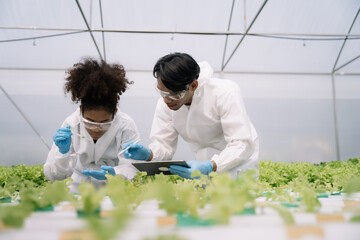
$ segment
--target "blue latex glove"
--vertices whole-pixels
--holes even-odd
[[[59,128],[56,132],[53,137],[54,142],[59,149],[60,153],[64,154],[68,152],[70,149],[71,142],[71,138],[72,132],[71,134],[70,126],[65,127],[67,128]]]
[[[130,148],[123,153],[123,154],[126,159],[143,160],[148,160],[151,154],[151,150],[138,143],[135,143],[134,145],[133,141],[126,143],[122,148],[123,150],[130,146]]]
[[[106,180],[106,174],[115,175],[115,169],[113,167],[109,166],[101,166],[102,171],[101,169],[100,171],[94,170],[84,170],[83,169],[82,174],[93,177],[94,178],[98,180]]]
[[[209,161],[187,161],[187,164],[191,167],[189,168],[183,166],[175,165],[170,165],[169,170],[172,174],[175,174],[180,176],[184,178],[192,179],[191,175],[194,171],[198,170],[203,174],[207,175],[212,172],[213,167],[213,163],[212,162],[208,160]]]

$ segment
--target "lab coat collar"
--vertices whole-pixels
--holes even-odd
[[[113,139],[114,139],[117,132],[120,127],[120,118],[118,114],[116,114],[114,120],[114,121],[110,127],[104,134],[102,137],[97,140],[97,144],[95,144],[95,154],[94,159],[95,163],[97,163],[106,150]]]
[[[200,68],[200,72],[199,77],[198,79],[202,79],[211,78],[213,77],[214,70],[213,69],[208,62],[204,61],[203,62],[199,62],[198,64]]]
[[[200,68],[200,72],[198,80],[198,86],[194,93],[194,95],[192,101],[195,102],[193,101],[198,102],[201,97],[203,90],[202,90],[204,83],[204,82],[213,77],[213,69],[208,62],[204,61],[203,62],[199,62],[198,64]]]
[[[96,144],[92,141],[88,141],[88,139],[92,139],[90,135],[85,128],[85,126],[80,122],[81,114],[79,107],[76,111],[76,117],[71,119],[74,125],[75,126],[79,126],[80,130],[80,134],[86,137],[87,139],[80,139],[80,141],[86,142],[86,144],[80,144],[80,149],[79,147],[78,153],[82,153],[86,152],[88,159],[93,159],[96,165],[100,159],[103,155],[107,149],[109,145],[114,138],[120,127],[120,122],[121,122],[119,110],[115,115],[113,124],[110,127],[104,134],[102,137],[97,140]],[[79,143],[74,143],[77,144]]]

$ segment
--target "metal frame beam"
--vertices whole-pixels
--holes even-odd
[[[335,72],[346,66],[360,57],[360,55],[358,55],[358,56],[354,58],[351,60],[350,60],[339,67],[332,71],[334,71]]]
[[[223,71],[233,56],[244,39],[247,35],[249,31],[255,22],[257,18],[263,9],[266,4],[268,0],[265,0],[255,16],[250,25],[247,29],[245,33],[242,37],[237,45],[230,56],[229,57],[225,64],[221,66],[221,71]]]
[[[337,112],[336,95],[335,77],[333,73],[331,76],[332,84],[332,97],[333,103],[334,121],[334,125],[335,139],[336,155],[337,159],[336,160],[340,161],[340,146],[338,125]]]
[[[227,47],[228,39],[229,35],[226,35],[225,44],[223,54],[222,62],[221,66],[225,65],[224,64],[225,58]],[[233,11],[235,3],[235,0],[233,0],[230,14],[229,21],[227,29],[228,32],[230,29],[231,23]]]
[[[348,36],[346,36],[335,61],[332,71],[331,79],[332,87],[332,96],[333,104],[334,122],[335,142],[336,148],[336,152],[337,160],[341,160],[340,148],[339,131],[337,113],[337,108],[336,99],[337,101],[336,91],[335,72],[354,61],[358,58],[360,57],[360,55],[351,60],[337,68],[336,67],[343,51],[345,45],[348,39]],[[360,8],[359,8],[354,18],[348,31],[349,35],[355,23],[360,12]]]
[[[75,0],[82,16],[85,23],[90,34],[93,41],[98,52],[101,59],[103,59],[103,58],[100,51],[95,39],[88,23],[82,9],[78,0]]]
[[[243,74],[264,75],[297,75],[316,76],[328,76],[332,75],[332,73],[320,72],[266,72],[246,71],[225,71],[223,73],[228,74]],[[0,67],[0,71],[4,70],[15,71],[65,71],[68,69],[66,68],[36,68],[16,67]],[[343,76],[360,76],[360,72],[356,73],[334,73],[335,77],[336,75]],[[152,70],[150,69],[127,69],[127,72],[152,72]],[[218,70],[215,70],[214,73],[222,73],[222,72]]]
[[[79,31],[71,32],[56,34],[46,35],[34,37],[21,38],[17,39],[4,40],[0,40],[0,43],[7,42],[9,42],[24,41],[31,40],[47,38],[58,37],[62,36],[75,34],[87,32],[87,30],[82,30],[84,31]]]
[[[33,124],[31,122],[26,116],[20,108],[10,96],[7,92],[2,86],[0,83],[0,88],[8,99],[12,104],[18,111],[20,114],[25,120],[33,130],[36,134],[41,140],[48,149],[49,150],[50,150],[50,146],[48,144],[45,140],[37,130]]]
[[[99,6],[101,21],[101,27],[104,28],[103,19],[102,3],[102,2],[103,1],[99,0]],[[106,53],[105,40],[104,31],[102,31],[102,35],[103,47],[104,60],[106,61]]]
[[[90,30],[92,32],[100,32],[123,33],[129,33],[162,34],[172,34],[195,35],[225,35],[241,36],[246,34],[248,36],[271,37],[302,37],[306,40],[326,40],[329,38],[334,38],[332,40],[343,40],[346,36],[348,39],[346,40],[358,39],[360,38],[360,34],[345,34],[331,33],[323,34],[301,33],[288,33],[270,32],[266,33],[262,32],[255,32],[249,33],[230,31],[225,32],[223,31],[191,31],[157,30],[131,30],[109,29],[105,29],[103,28],[99,29],[95,28]],[[50,31],[63,31],[75,32],[79,31],[86,32],[90,29],[82,28],[62,28],[44,27],[22,26],[0,26],[0,29],[15,30],[27,30]]]
[[[337,71],[351,62],[353,61],[348,62],[348,63],[341,66],[342,67],[336,68],[336,67],[338,63],[338,61],[342,53],[342,52],[347,40],[348,40],[348,36],[346,36],[342,45],[339,52],[333,67],[332,72],[333,73]],[[348,33],[349,35],[355,23],[360,12],[360,8],[359,7],[357,14],[356,14],[354,19],[348,31]],[[355,57],[354,61],[356,59]]]

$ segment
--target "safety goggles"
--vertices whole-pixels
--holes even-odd
[[[185,88],[186,89],[181,91],[170,93],[172,92],[168,92],[160,90],[157,86],[157,83],[155,83],[155,88],[164,99],[166,97],[173,100],[178,100],[182,99],[185,95],[189,88],[190,84],[187,84]]]
[[[101,131],[107,131],[109,129],[113,122],[113,120],[108,122],[100,123],[95,122],[91,121],[90,121],[86,119],[82,116],[81,115],[81,120],[84,124],[85,128],[92,130],[96,130],[97,129]]]

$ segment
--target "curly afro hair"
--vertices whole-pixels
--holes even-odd
[[[121,94],[126,91],[128,85],[133,83],[133,81],[130,82],[126,77],[126,72],[123,66],[118,64],[109,64],[102,60],[101,61],[97,61],[91,58],[83,58],[81,61],[73,65],[73,67],[66,71],[66,82],[64,87],[65,93],[71,92],[73,102],[78,103],[80,100],[82,107],[82,111],[104,109],[114,114]]]

